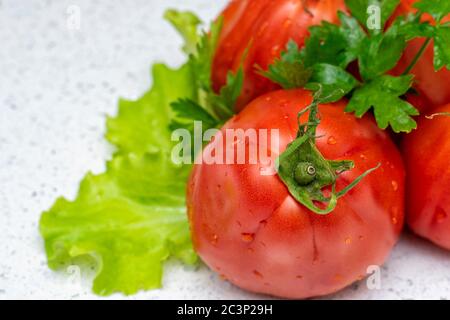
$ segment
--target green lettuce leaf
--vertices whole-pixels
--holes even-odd
[[[120,100],[118,116],[108,118],[106,138],[117,148],[113,158],[108,164],[106,172],[97,176],[89,174],[82,180],[76,200],[72,201],[61,198],[47,211],[42,214],[39,231],[44,239],[49,268],[56,269],[68,263],[78,263],[79,259],[90,255],[96,261],[97,271],[92,290],[99,295],[107,295],[117,292],[133,294],[140,290],[160,288],[164,261],[173,256],[188,264],[196,263],[197,257],[192,246],[186,212],[185,191],[191,165],[175,165],[171,158],[173,148],[177,142],[171,141],[171,131],[186,124],[182,121],[210,120],[212,126],[232,116],[233,105],[240,92],[243,80],[242,72],[229,77],[229,82],[218,95],[212,91],[210,81],[210,68],[219,32],[220,22],[213,25],[210,34],[198,30],[199,20],[192,13],[169,11],[166,16],[182,34],[186,41],[184,48],[190,59],[179,69],[173,69],[158,63],[153,68],[153,88],[136,101]],[[225,116],[217,111],[217,105],[211,104],[212,100],[226,111]]]
[[[192,97],[190,75],[185,66],[178,70],[172,70],[162,65],[156,65],[153,71],[155,87],[137,101],[121,101],[118,117],[108,119],[107,138],[118,147],[118,151],[108,166],[105,173],[97,176],[88,174],[81,184],[77,199],[72,202],[60,198],[51,209],[43,214],[40,223],[40,230],[45,242],[49,266],[54,269],[73,258],[84,255],[91,255],[97,260],[98,272],[93,285],[94,292],[100,295],[107,295],[117,292],[132,294],[142,290],[160,287],[162,274],[162,263],[171,256],[177,257],[188,263],[194,263],[196,259],[191,243],[185,208],[185,188],[190,166],[176,167],[170,158],[173,145],[168,128],[170,121],[170,103],[179,97]]]
[[[172,255],[186,263],[192,264],[196,262],[196,256],[191,245],[189,229],[186,219],[184,194],[186,177],[189,171],[185,168],[174,168],[166,158],[165,153],[146,154],[142,157],[131,154],[116,157],[109,163],[107,172],[99,176],[87,175],[81,184],[77,199],[73,202],[60,198],[51,209],[43,214],[40,224],[40,231],[44,238],[49,267],[55,269],[74,258],[86,255],[92,256],[97,263],[97,273],[93,285],[93,291],[100,295],[107,295],[117,292],[133,294],[140,290],[154,289],[161,286],[162,270],[162,263]]]

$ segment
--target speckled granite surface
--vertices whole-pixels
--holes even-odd
[[[192,8],[205,19],[211,19],[224,4],[226,0],[130,0],[122,1],[100,0],[2,0],[0,6],[0,298],[97,298],[90,293],[89,280],[92,274],[83,274],[80,285],[65,273],[55,273],[47,269],[42,240],[39,236],[37,223],[41,212],[49,207],[60,194],[73,199],[78,187],[78,183],[87,171],[101,172],[111,149],[103,140],[105,114],[114,114],[118,97],[136,98],[150,86],[149,68],[153,61],[164,61],[176,66],[183,60],[179,49],[181,42],[177,35],[161,18],[165,7]],[[418,299],[422,298],[443,299],[450,298],[450,254],[410,235],[404,235],[382,272],[381,290],[369,290],[363,281],[331,297],[338,299]],[[164,289],[141,293],[130,298],[146,299],[189,298],[209,298],[232,299],[261,298],[244,292],[223,281],[204,267],[193,270],[172,262],[168,266],[164,282]],[[71,4],[81,8],[81,30],[72,32],[67,26],[67,9]],[[123,298],[120,294],[111,298]]]

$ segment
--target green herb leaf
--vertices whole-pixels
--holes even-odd
[[[327,64],[317,64],[312,68],[313,72],[308,84],[306,85],[306,89],[314,91],[322,90],[321,97],[329,97],[321,101],[321,103],[325,103],[334,102],[339,100],[353,90],[358,83],[358,81],[350,74],[343,69],[339,67]]]
[[[395,132],[409,132],[416,128],[417,124],[412,117],[420,114],[412,105],[400,98],[403,95],[411,88],[413,80],[413,76],[411,75],[396,77],[386,75],[377,78],[361,87],[356,89],[346,109],[346,112],[355,112],[356,117],[361,117],[373,107],[376,120],[380,128],[385,129],[390,125]]]
[[[171,130],[175,130],[178,128],[184,128],[193,133],[194,127],[194,121],[201,121],[204,129],[214,128],[219,125],[219,121],[210,114],[202,107],[192,100],[183,98],[171,104],[172,109],[175,114],[170,125]]]
[[[317,63],[324,63],[339,66],[346,68],[350,62],[356,60],[362,42],[366,35],[355,19],[339,11],[339,17],[341,21],[340,26],[326,22],[319,26],[314,26],[309,29],[310,33],[310,37],[305,41],[305,47],[302,52],[304,64],[309,67]]]
[[[450,27],[437,26],[436,29],[436,33],[434,39],[434,65],[436,72],[446,66],[450,71]]]
[[[222,120],[228,120],[234,113],[234,107],[238,99],[241,94],[244,82],[244,71],[240,67],[236,73],[230,72],[227,75],[227,81],[226,85],[221,88],[219,95],[213,94],[211,95],[210,102],[215,110],[218,110],[219,116]]]
[[[419,14],[411,14],[404,17],[403,16],[396,18],[393,24],[398,27],[398,31],[401,35],[405,36],[406,40],[409,41],[415,38],[420,37],[430,38],[434,36],[435,31],[435,27],[428,22],[422,22],[421,20],[422,16]]]
[[[450,14],[450,2],[447,0],[421,0],[414,4],[414,7],[418,9],[421,13],[427,13],[431,15],[437,22],[440,22],[443,18],[449,14]]]
[[[353,16],[357,18],[361,25],[365,26],[367,29],[370,16],[368,15],[371,13],[369,9],[374,6],[380,8],[380,28],[375,30],[369,30],[369,31],[377,33],[381,32],[384,28],[386,23],[393,13],[399,4],[401,0],[345,0],[346,5],[350,10]]]
[[[305,67],[305,66],[301,52],[298,47],[297,43],[291,40],[288,44],[286,51],[282,52],[281,57],[276,59],[273,64],[270,65],[268,71],[265,71],[259,68],[259,73],[274,82],[286,89],[300,88],[305,86],[311,75],[311,70]]]
[[[386,33],[374,35],[370,37],[365,38],[362,45],[359,60],[360,73],[364,80],[371,80],[385,73],[395,67],[402,55],[405,49],[407,44],[405,36],[404,36],[398,32],[399,26],[394,24]]]

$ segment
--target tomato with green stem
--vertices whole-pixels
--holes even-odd
[[[313,25],[317,25],[324,21],[337,23],[338,19],[337,14],[338,10],[345,11],[344,0],[279,0],[275,1],[269,0],[233,0],[223,12],[223,25],[212,69],[212,77],[214,89],[218,91],[225,85],[228,72],[238,70],[242,65],[245,76],[243,91],[236,105],[237,111],[241,110],[250,101],[260,95],[281,88],[258,73],[257,65],[265,70],[280,54],[286,47],[289,40],[294,40],[299,46],[303,46],[305,39],[308,35],[308,28]]]
[[[440,246],[450,250],[450,123],[450,104],[435,110],[437,114],[433,116],[423,117],[418,121],[418,129],[405,137],[402,146],[407,172],[407,218],[408,224],[413,231],[419,235],[430,240]]]
[[[370,115],[359,119],[344,113],[346,101],[319,105],[317,111],[321,119],[315,131],[304,127],[314,125],[309,107],[312,101],[311,93],[303,90],[280,90],[257,98],[222,128],[223,135],[230,129],[279,130],[279,152],[273,148],[267,151],[271,161],[239,164],[195,164],[188,186],[187,204],[194,246],[198,254],[209,267],[239,287],[255,292],[290,298],[304,298],[331,294],[364,277],[369,266],[382,264],[397,240],[402,228],[404,217],[404,168],[399,152],[387,134],[378,128]],[[223,139],[214,139],[205,150],[203,156],[214,150],[244,147],[247,155],[255,143],[246,139],[227,141],[224,146]],[[261,175],[274,163],[280,163],[279,175]],[[350,183],[379,165],[356,186]],[[350,185],[355,187],[344,195],[340,192]],[[300,142],[307,135],[308,145]],[[302,146],[301,153],[297,153],[297,144]],[[314,176],[306,180],[305,172]],[[295,188],[292,178],[299,184]]]

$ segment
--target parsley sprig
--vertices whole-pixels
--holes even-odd
[[[330,96],[329,102],[337,101],[348,95],[349,101],[346,111],[354,113],[357,117],[361,117],[372,109],[379,127],[383,129],[391,127],[394,132],[409,132],[418,127],[413,117],[420,113],[402,97],[411,89],[414,79],[409,73],[429,43],[434,40],[435,57],[434,62],[436,71],[445,66],[450,69],[450,26],[446,23],[441,23],[444,17],[450,13],[450,3],[446,0],[432,0],[420,1],[415,5],[419,12],[405,17],[398,17],[386,28],[387,23],[391,18],[400,1],[396,0],[345,0],[352,14],[338,13],[340,25],[327,22],[310,28],[310,36],[301,50],[293,41],[289,42],[286,50],[266,71],[258,70],[263,75],[287,89],[302,87],[314,91],[321,88],[326,96]],[[427,41],[423,49],[402,76],[387,75],[388,71],[395,67],[402,56],[409,41],[418,37],[426,37]],[[380,23],[378,28],[369,27],[369,9],[374,6],[380,9]],[[351,63],[357,63],[361,80],[348,71]],[[421,19],[427,12],[437,21],[434,25]]]

